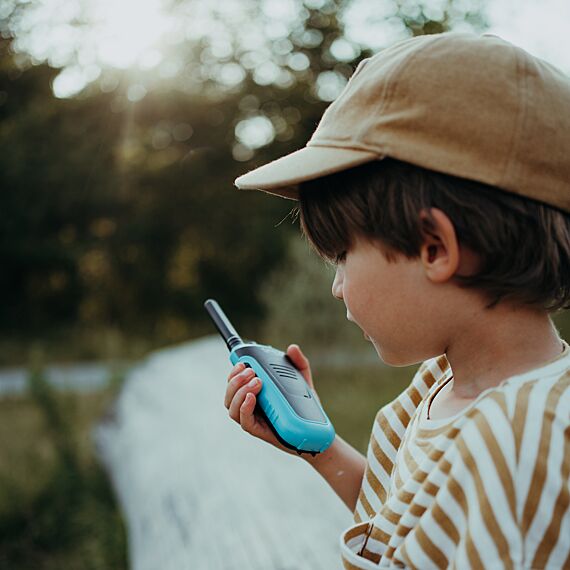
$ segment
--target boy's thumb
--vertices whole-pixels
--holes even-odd
[[[311,388],[314,389],[310,367],[309,360],[305,356],[298,345],[292,343],[287,350],[287,354],[297,368],[301,373]]]
[[[305,365],[309,362],[300,348],[297,344],[291,344],[288,348],[287,353],[295,362],[301,364]]]

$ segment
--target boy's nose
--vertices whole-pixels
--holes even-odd
[[[339,300],[343,300],[342,289],[342,279],[340,271],[337,268],[334,279],[332,285],[332,296]]]

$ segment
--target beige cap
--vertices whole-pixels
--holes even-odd
[[[298,183],[313,179],[387,156],[437,171],[490,184],[505,190],[542,201],[570,212],[570,79],[555,67],[494,35],[449,32],[404,40],[361,62],[342,93],[327,109],[306,147],[260,167],[238,178],[235,183],[239,189],[255,189],[292,199],[298,199]]]

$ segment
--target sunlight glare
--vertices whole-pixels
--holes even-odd
[[[162,11],[161,0],[122,0],[118,2],[114,0],[91,0],[89,6],[89,19],[99,31],[100,35],[97,42],[98,59],[104,64],[114,67],[126,69],[140,63],[147,67],[149,58],[155,66],[161,56],[157,48],[164,36],[169,30],[172,24],[169,17]]]

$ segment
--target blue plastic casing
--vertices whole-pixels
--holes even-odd
[[[241,362],[252,368],[262,382],[262,387],[257,397],[258,404],[277,438],[286,446],[299,452],[320,453],[327,449],[332,443],[335,437],[335,430],[316,397],[299,371],[285,353],[270,346],[251,342],[241,344],[230,351],[230,360],[234,365]]]

